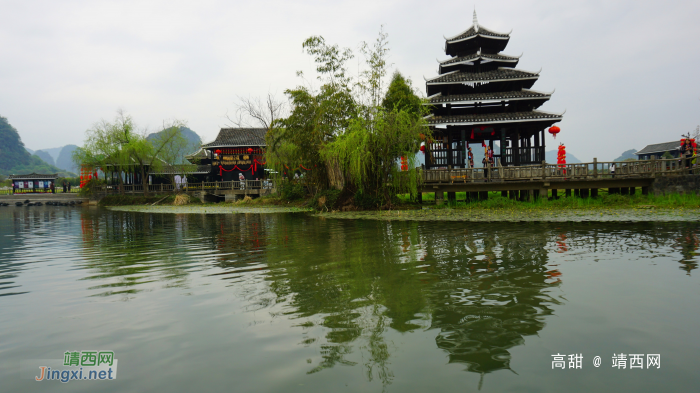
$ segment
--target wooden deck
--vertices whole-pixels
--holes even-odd
[[[650,186],[656,178],[663,176],[675,176],[700,172],[698,168],[687,168],[678,158],[653,160],[622,162],[597,162],[559,165],[555,164],[545,164],[528,166],[461,169],[431,169],[422,172],[422,192],[465,192],[567,189],[584,189],[646,187]],[[614,163],[615,168],[614,173],[611,169]]]

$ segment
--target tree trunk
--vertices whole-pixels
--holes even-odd
[[[148,180],[145,173],[144,165],[142,165],[140,166],[141,170],[142,181],[144,196],[147,197],[149,196],[148,191]]]

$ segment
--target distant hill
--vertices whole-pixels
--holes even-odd
[[[546,151],[545,154],[545,159],[547,163],[552,164],[556,164],[557,162],[557,155],[558,151],[556,150],[552,150],[550,151]],[[566,163],[570,164],[581,163],[581,161],[572,154],[571,153],[567,151],[566,154]]]
[[[10,124],[6,118],[0,116],[0,146],[0,174],[4,175],[15,174],[28,174],[33,172],[40,173],[59,173],[62,177],[69,174],[52,165],[42,160],[39,156],[30,154],[25,147],[17,130]]]
[[[636,149],[631,149],[622,153],[620,157],[617,158],[613,161],[624,161],[628,159],[630,159],[637,160],[638,158],[634,153],[638,152],[637,151]]]
[[[55,166],[54,158],[48,153],[42,150],[38,150],[33,153],[47,163],[51,165]]]
[[[197,151],[202,143],[200,136],[195,132],[187,127],[181,127],[180,130],[184,138],[187,139],[190,145],[186,150],[185,154],[189,154]],[[156,140],[159,136],[164,130],[154,133],[147,136],[148,140],[152,141]],[[179,163],[181,163],[185,161],[184,157],[182,157]]]
[[[78,173],[79,169],[73,161],[72,156],[73,151],[79,147],[75,145],[70,144],[62,147],[58,156],[56,160],[56,166],[60,168],[71,172]]]
[[[36,152],[40,150],[41,151],[48,153],[53,159],[55,162],[58,158],[59,154],[63,147],[62,145],[61,147],[57,147],[44,149],[40,149],[35,151],[30,151],[31,154],[36,154]],[[29,150],[31,149],[26,149]]]

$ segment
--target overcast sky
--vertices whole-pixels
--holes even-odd
[[[234,111],[236,96],[263,96],[269,91],[282,96],[285,89],[298,86],[297,69],[312,77],[314,68],[310,57],[302,52],[301,43],[310,35],[322,35],[329,42],[356,49],[361,41],[373,41],[383,24],[390,40],[390,62],[425,92],[424,78],[437,75],[437,59],[444,59],[444,37],[457,34],[471,26],[474,6],[481,25],[497,31],[513,31],[505,54],[523,55],[517,69],[543,72],[533,90],[557,92],[541,110],[565,113],[556,142],[547,136],[548,151],[561,141],[566,142],[568,151],[583,160],[612,160],[629,148],[642,149],[646,144],[676,140],[700,124],[700,1],[580,1],[576,0],[502,1],[312,1],[162,1],[0,0],[0,49],[0,112],[19,132],[26,146],[34,150],[81,143],[86,129],[101,119],[112,119],[119,107],[133,116],[138,125],[156,131],[165,119],[182,119],[206,141],[215,138],[219,128],[227,125],[226,113]]]

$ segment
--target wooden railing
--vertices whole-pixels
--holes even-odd
[[[700,169],[688,160],[670,159],[654,159],[652,160],[617,162],[599,162],[572,164],[545,164],[525,166],[501,166],[481,168],[457,169],[432,169],[423,171],[423,183],[463,183],[493,181],[519,181],[550,180],[563,181],[572,180],[646,178],[685,174],[700,174]]]
[[[148,185],[148,192],[155,194],[164,193],[183,192],[206,191],[214,193],[218,191],[235,190],[244,191],[251,191],[251,193],[261,193],[272,192],[276,190],[277,180],[269,179],[271,180],[252,180],[238,181],[216,182],[192,182],[184,184],[164,184]],[[117,194],[122,193],[122,187],[125,194],[140,194],[144,193],[144,186],[140,184],[134,184],[132,185],[105,185],[98,188],[95,192],[107,194]]]

